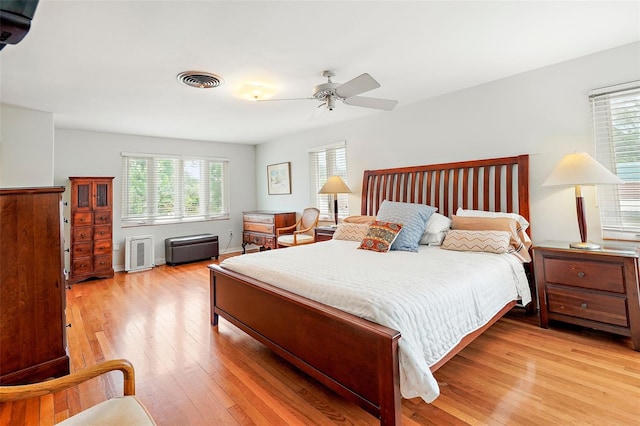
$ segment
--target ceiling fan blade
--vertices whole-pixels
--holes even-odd
[[[374,89],[380,87],[380,84],[367,73],[361,75],[339,86],[335,89],[335,93],[342,98],[348,98]]]
[[[321,117],[327,111],[326,104],[327,103],[321,103],[309,118],[308,120],[311,121],[315,121]]]
[[[344,103],[348,105],[377,109],[389,111],[395,108],[399,101],[391,100],[375,98],[357,96],[353,96],[344,100]]]

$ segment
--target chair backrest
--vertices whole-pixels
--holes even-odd
[[[311,207],[304,209],[300,221],[300,229],[306,229],[316,227],[319,220],[320,211],[316,208]]]

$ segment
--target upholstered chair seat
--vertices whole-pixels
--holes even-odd
[[[310,207],[304,210],[299,220],[294,225],[276,229],[277,246],[280,247],[294,246],[299,245],[313,243],[315,242],[314,229],[318,224],[320,212],[317,208]]]
[[[129,361],[121,359],[103,362],[72,373],[66,376],[33,384],[9,386],[0,386],[0,402],[4,402],[35,398],[72,387],[111,371],[120,370],[124,376],[124,396],[111,398],[80,412],[57,424],[66,426],[73,425],[82,425],[121,426],[126,425],[151,426],[156,424],[147,410],[135,395],[135,378],[133,366]]]

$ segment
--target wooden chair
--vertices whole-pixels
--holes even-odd
[[[95,424],[106,425],[155,425],[154,421],[147,410],[135,396],[135,375],[133,366],[128,360],[116,359],[101,363],[59,378],[33,384],[21,385],[10,385],[0,386],[0,402],[6,402],[39,397],[64,390],[82,383],[106,373],[117,370],[121,371],[124,376],[124,396],[111,398],[81,412],[65,420],[57,425],[91,425]]]
[[[314,230],[318,223],[320,212],[317,208],[310,207],[305,209],[299,220],[293,225],[286,227],[276,229],[276,236],[277,246],[293,246],[312,243],[315,243]],[[294,233],[289,233],[292,229]]]

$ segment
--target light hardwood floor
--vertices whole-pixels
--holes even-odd
[[[131,274],[119,273],[113,278],[76,284],[67,292],[68,342],[72,371],[106,359],[123,357],[131,360],[136,368],[137,394],[160,425],[190,425],[377,424],[377,420],[353,404],[346,402],[276,356],[263,346],[222,319],[218,329],[211,328],[209,320],[209,280],[208,261],[173,267],[160,266],[150,271]],[[431,405],[417,399],[402,401],[403,425],[448,425],[554,425],[558,424],[631,425],[640,423],[640,352],[633,351],[629,339],[591,331],[559,326],[549,329],[538,328],[536,317],[528,317],[518,309],[501,320],[434,374],[441,386],[441,396]],[[25,402],[0,404],[0,425],[47,425],[60,421],[84,408],[121,392],[121,377],[113,373],[76,389]]]

